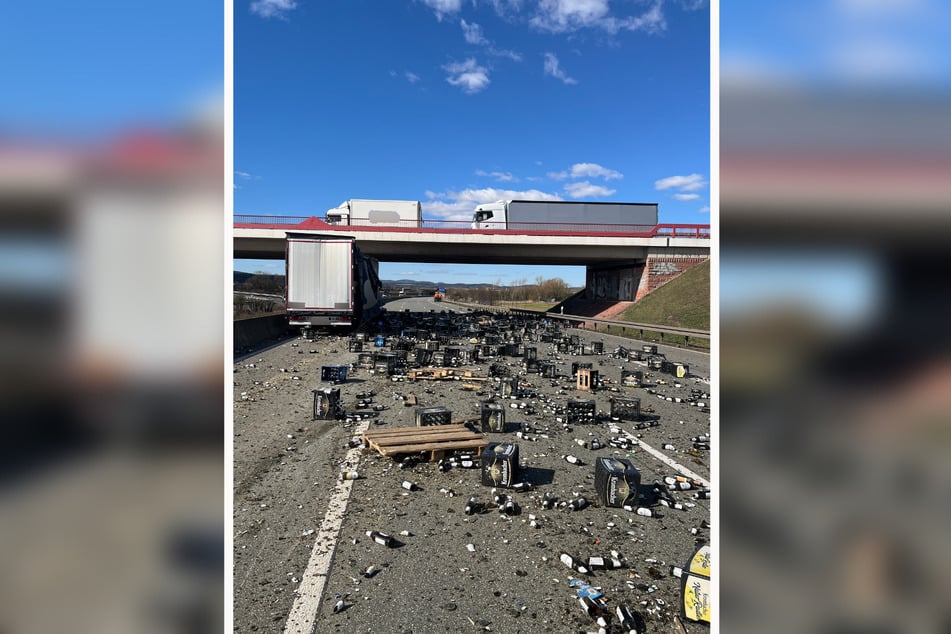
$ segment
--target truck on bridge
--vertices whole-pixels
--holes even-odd
[[[598,231],[620,233],[651,231],[658,223],[658,205],[654,203],[626,203],[514,200],[503,200],[479,205],[474,210],[471,229],[498,230],[550,230],[572,232]]]
[[[418,228],[422,226],[422,216],[420,201],[351,199],[342,202],[338,207],[326,211],[325,219],[328,224],[357,226]]]
[[[382,284],[378,276],[378,260],[362,255],[352,238],[324,237],[307,234],[287,233],[286,250],[286,312],[291,326],[300,326],[306,337],[316,328],[333,327],[351,328],[376,317],[382,310]]]

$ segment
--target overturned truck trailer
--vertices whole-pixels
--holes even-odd
[[[364,322],[375,318],[382,311],[381,284],[378,275],[378,260],[362,255],[352,238],[333,237],[288,233],[286,248],[286,311],[290,326],[300,326],[306,336],[314,329],[332,328],[355,328]]]

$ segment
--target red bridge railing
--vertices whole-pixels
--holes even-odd
[[[638,237],[710,238],[710,225],[692,224],[625,225],[613,224],[609,225],[584,223],[519,223],[505,230],[495,229],[472,229],[470,221],[424,219],[420,227],[413,221],[402,221],[402,226],[388,225],[384,227],[355,219],[351,225],[338,225],[328,224],[318,217],[254,215],[235,214],[234,219],[234,228],[312,229],[329,230],[370,230],[399,232],[412,231],[423,231],[485,234],[490,233],[540,233],[558,235],[579,235],[620,234]]]

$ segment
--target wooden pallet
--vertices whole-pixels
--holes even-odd
[[[479,455],[489,441],[481,434],[473,431],[461,423],[424,427],[411,427],[368,430],[362,434],[363,446],[377,451],[384,456],[392,456],[402,454],[428,453],[430,461],[437,460],[443,457],[446,451],[469,450]]]
[[[475,376],[471,371],[452,368],[421,368],[408,370],[408,378],[416,380],[455,380],[478,381],[488,381],[488,378]]]

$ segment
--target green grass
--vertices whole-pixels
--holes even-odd
[[[624,321],[705,330],[710,330],[710,262],[707,261],[689,270],[670,282],[659,288],[617,317],[617,321]]]
[[[710,286],[710,263],[708,261],[689,270],[667,284],[659,288],[617,317],[615,321],[621,321],[705,330],[710,329],[710,310],[709,306]],[[610,326],[602,331],[612,334],[676,345],[686,345],[684,336],[666,334],[662,336],[658,332]],[[689,346],[709,350],[710,344],[708,339],[690,338]]]

